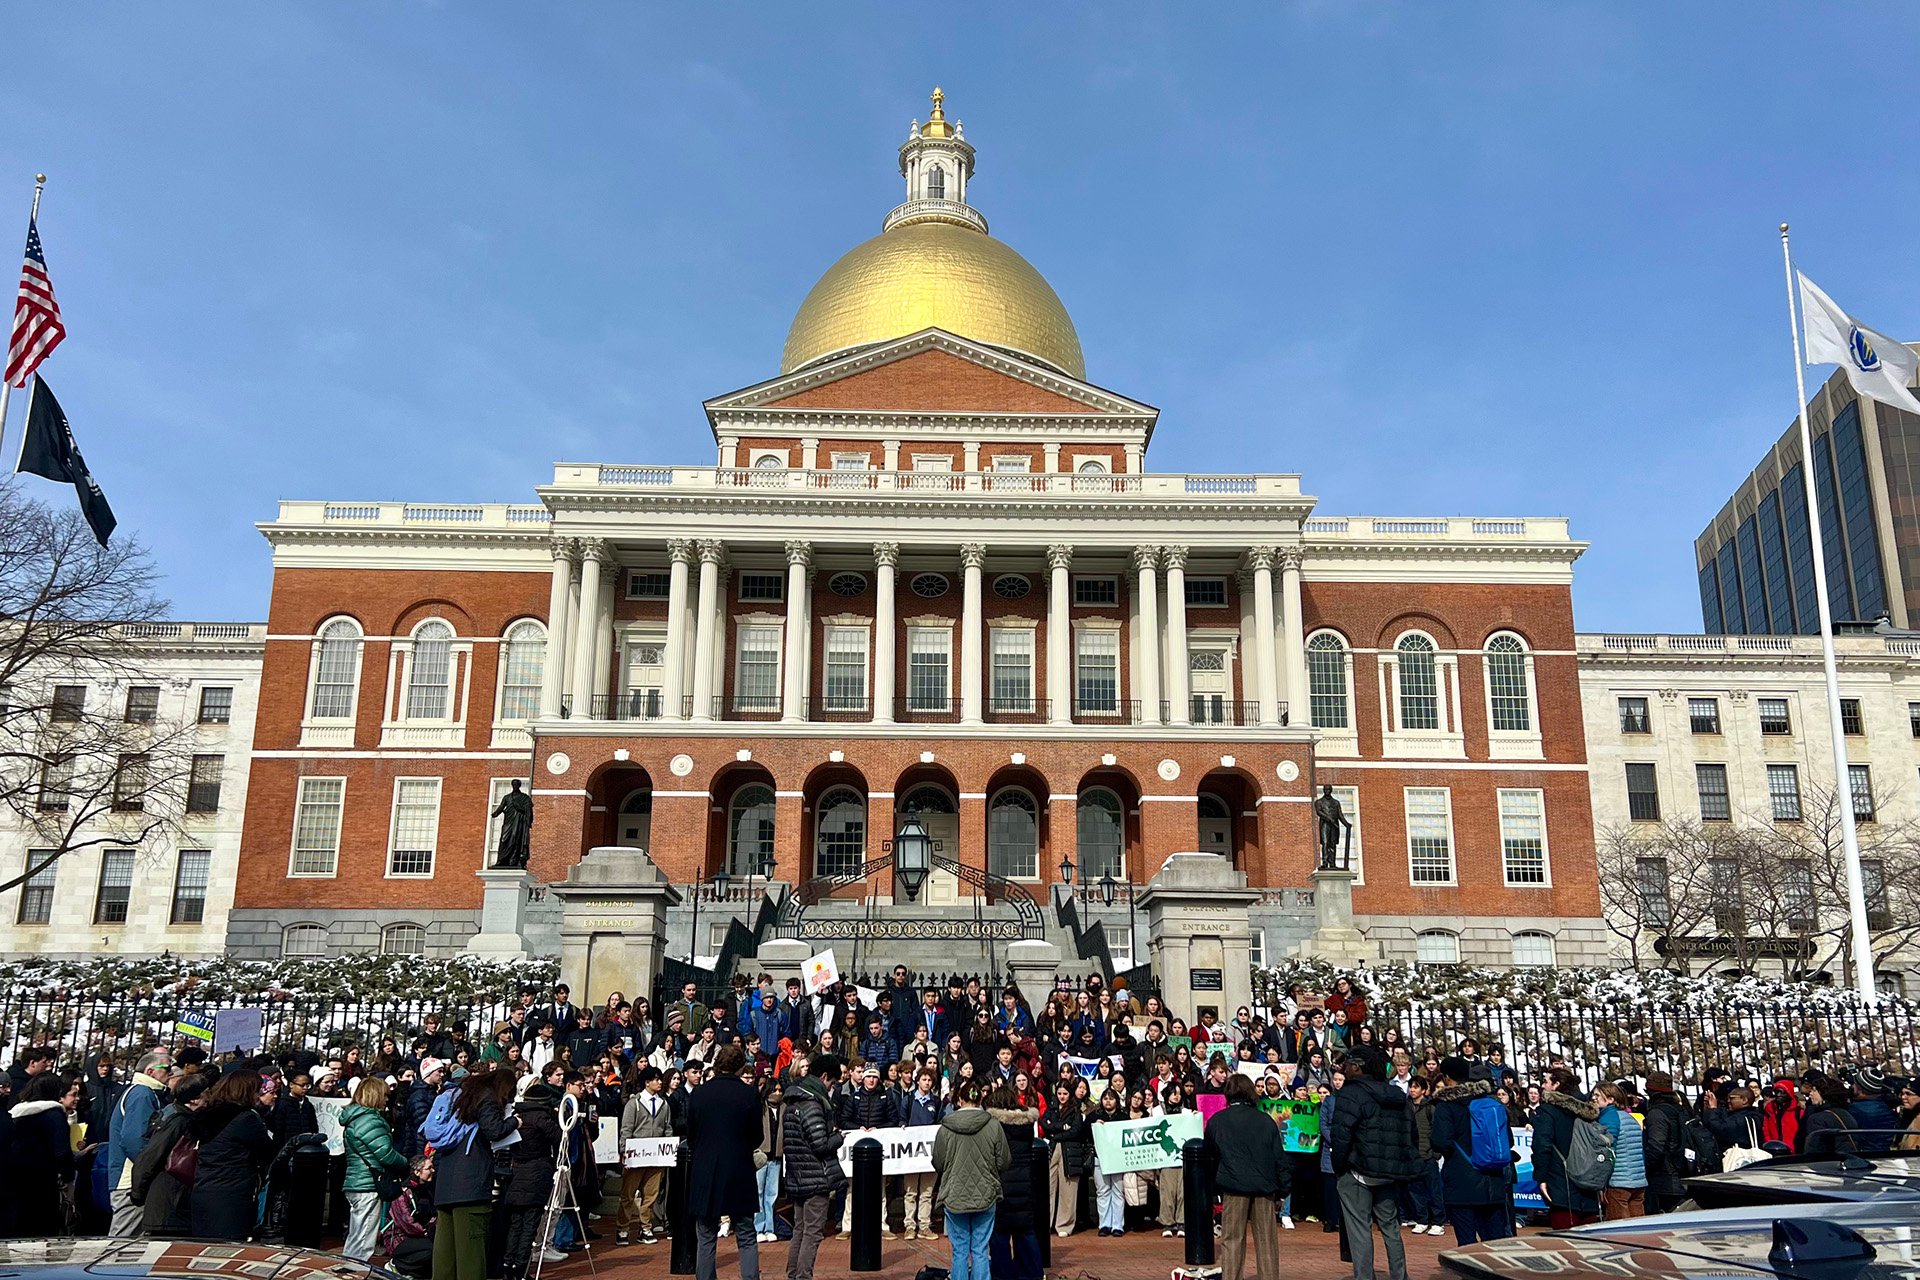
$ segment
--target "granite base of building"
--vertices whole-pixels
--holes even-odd
[[[378,954],[385,951],[398,953],[402,936],[411,952],[411,930],[404,935],[392,931],[397,927],[417,926],[424,932],[424,945],[418,953],[431,957],[449,957],[463,953],[470,938],[479,931],[481,922],[478,909],[444,910],[400,908],[320,911],[238,909],[229,914],[226,953],[229,958],[247,960],[274,960],[286,957],[286,931],[293,927],[317,925],[326,929],[324,955]]]

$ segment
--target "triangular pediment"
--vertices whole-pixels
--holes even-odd
[[[976,343],[938,329],[928,329],[907,337],[852,352],[707,402],[709,414],[741,410],[792,410],[900,414],[996,414],[1157,416],[1156,409],[1070,377],[1021,355]]]

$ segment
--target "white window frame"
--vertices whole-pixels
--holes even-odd
[[[432,880],[438,864],[437,858],[444,790],[441,777],[401,776],[394,779],[390,805],[389,837],[386,846],[385,879]],[[401,815],[401,794],[408,784],[430,784],[433,811],[432,848],[427,850],[429,866],[425,871],[395,871],[396,847]]]
[[[1070,603],[1072,608],[1104,609],[1120,607],[1121,601],[1118,575],[1077,574],[1072,576],[1071,598]],[[1112,600],[1087,600],[1082,598],[1082,584],[1089,585],[1102,584],[1111,590]]]
[[[993,873],[1015,883],[1039,883],[1043,869],[1040,864],[1041,856],[1040,822],[1044,812],[1036,796],[1027,787],[1016,785],[1005,785],[995,789],[988,797],[986,808],[987,866],[991,872],[993,865],[992,822],[997,800],[1006,795],[1017,794],[1026,798],[1033,824],[1033,847],[1034,873],[1030,875],[1007,875],[1002,871]]]
[[[1409,883],[1413,888],[1458,886],[1459,854],[1449,787],[1410,787],[1403,787],[1403,814],[1406,830]],[[1422,878],[1415,873],[1413,843],[1415,838],[1413,801],[1416,793],[1440,795],[1444,799],[1448,861],[1448,876],[1440,880]]]
[[[1354,884],[1364,886],[1365,882],[1364,843],[1359,789],[1357,785],[1331,783],[1334,796],[1341,802],[1344,814],[1352,824],[1352,854],[1349,868],[1354,874]],[[1344,848],[1345,832],[1342,836],[1342,847]]]
[[[306,959],[324,958],[331,953],[330,929],[323,922],[303,921],[285,926],[282,931],[281,958]],[[302,937],[317,936],[320,940],[319,950],[303,950],[291,953],[287,949],[288,938],[298,935]]]
[[[786,600],[786,574],[780,571],[755,569],[739,571],[734,574],[734,598],[737,603],[755,605],[783,604]],[[757,594],[750,596],[746,594],[746,586],[749,579],[777,582],[776,594],[770,596]]]
[[[480,867],[490,867],[498,844],[504,817],[494,817],[493,813],[503,799],[510,791],[513,777],[496,777],[489,780],[489,790],[487,802],[487,816],[484,824],[485,840],[479,863]],[[530,779],[522,775],[519,779],[525,792],[531,794]]]
[[[1137,926],[1130,928],[1126,922],[1108,920],[1099,922],[1097,927],[1101,930],[1108,954],[1117,972],[1127,972],[1135,966],[1134,949],[1137,943]]]
[[[1183,599],[1187,610],[1223,610],[1232,607],[1231,593],[1227,588],[1227,578],[1223,575],[1197,575],[1184,577]],[[1197,602],[1193,599],[1194,588],[1200,583],[1217,583],[1220,587],[1221,598],[1217,603]]]
[[[1033,460],[1030,456],[1019,454],[996,454],[990,461],[990,470],[995,473],[1006,474],[1028,474],[1032,472]]]
[[[638,695],[649,689],[633,685],[632,676],[637,650],[647,647],[662,649],[661,675],[663,686],[649,690],[658,695],[662,716],[668,710],[670,694],[664,687],[664,648],[667,640],[664,632],[652,629],[658,623],[642,623],[635,629],[624,631],[617,637],[618,663],[616,674],[618,685],[618,709],[614,718],[626,718]]]
[[[389,663],[386,717],[383,721],[381,747],[464,747],[473,669],[471,637],[463,637],[451,619],[436,615],[421,619],[405,637],[392,641]],[[439,717],[411,716],[409,710],[415,649],[421,630],[438,623],[449,630],[446,716]]]
[[[22,863],[22,881],[19,887],[20,900],[16,903],[15,918],[18,927],[43,928],[51,926],[58,888],[58,868],[63,858],[53,858],[34,875],[28,878],[25,873],[35,866],[37,854],[41,859],[55,852],[49,848],[29,848]],[[27,894],[46,889],[46,913],[43,919],[26,919]]]
[[[1557,963],[1557,941],[1551,933],[1538,929],[1515,930],[1511,936],[1511,961],[1514,968],[1554,967]],[[1521,939],[1544,940],[1547,957],[1543,960],[1522,961],[1520,954]]]
[[[625,598],[631,600],[665,601],[670,599],[671,583],[671,570],[652,567],[629,567],[625,574]],[[666,586],[657,594],[640,592],[635,589],[635,582],[643,576],[651,578],[656,577],[664,577],[668,580]]]
[[[784,685],[784,620],[774,615],[757,615],[737,619],[735,625],[731,707],[737,711],[762,712],[778,712],[782,706]],[[771,691],[766,701],[746,702],[742,700],[745,689],[745,657],[748,651],[747,641],[750,633],[771,637],[772,669]],[[756,647],[755,653],[763,652]]]
[[[423,956],[427,953],[428,931],[425,925],[411,921],[400,921],[387,924],[381,928],[379,949],[381,955]],[[419,950],[397,950],[391,945],[394,935],[401,930],[418,930],[419,940]]]
[[[168,927],[197,928],[207,924],[207,905],[211,895],[213,854],[210,849],[199,846],[183,846],[176,851],[173,880],[169,888],[167,919]],[[182,890],[187,884],[186,872],[189,858],[195,856],[205,861],[199,886],[200,921],[183,921],[178,918],[183,900]]]
[[[1541,788],[1499,788],[1497,792],[1497,807],[1503,884],[1507,887],[1521,889],[1549,889],[1553,887],[1552,869],[1545,791]],[[1539,828],[1541,877],[1539,881],[1517,880],[1512,877],[1512,866],[1507,853],[1509,805],[1517,806],[1528,796],[1537,798]],[[1525,819],[1528,815],[1515,812],[1514,817]]]
[[[545,624],[538,619],[524,617],[513,620],[503,631],[498,646],[498,654],[494,721],[496,725],[523,725],[539,716],[546,661],[551,655],[547,652],[549,634]],[[513,632],[529,626],[537,629],[541,654],[541,681],[531,686],[514,686],[521,689],[533,688],[532,716],[511,716],[507,714],[507,697]]]
[[[1084,884],[1096,885],[1100,879],[1088,873],[1087,860],[1082,844],[1082,834],[1080,828],[1080,810],[1085,807],[1103,807],[1086,805],[1086,798],[1098,794],[1112,801],[1112,812],[1118,821],[1117,866],[1111,873],[1103,871],[1101,875],[1112,874],[1117,881],[1129,880],[1126,822],[1129,814],[1126,803],[1113,788],[1103,785],[1084,786],[1076,796],[1074,842],[1074,857],[1080,861]],[[1233,851],[1230,844],[1228,855],[1230,861]]]
[[[1417,929],[1414,939],[1414,964],[1461,964],[1460,935],[1451,930],[1441,928]],[[1443,938],[1452,941],[1452,958],[1447,960],[1436,960],[1422,959],[1419,953],[1422,938]]]
[[[300,746],[325,746],[352,747],[358,712],[358,698],[367,643],[364,628],[358,620],[348,615],[335,614],[325,619],[316,627],[309,645],[309,665],[300,741]],[[344,716],[319,716],[316,707],[322,650],[322,636],[336,624],[345,624],[353,629],[354,643],[348,711]]]
[[[1533,649],[1524,637],[1510,629],[1502,629],[1489,635],[1480,652],[1485,721],[1488,731],[1488,754],[1490,759],[1540,759],[1544,757],[1543,737]],[[1528,728],[1524,730],[1503,730],[1494,728],[1493,695],[1491,673],[1492,643],[1503,636],[1518,642],[1527,701]]]
[[[302,879],[306,878],[325,879],[337,878],[344,823],[345,800],[347,792],[347,778],[343,775],[301,776],[296,789],[295,808],[291,825],[288,878]],[[306,793],[310,785],[322,782],[339,783],[339,793],[330,868],[324,871],[303,871],[298,869],[300,849],[299,839],[302,807],[307,803]]]
[[[953,623],[946,619],[910,620],[906,629],[906,708],[909,714],[937,714],[952,711],[954,704],[953,653]],[[944,698],[939,706],[918,703],[913,677],[915,653],[931,655],[935,649],[916,650],[916,641],[921,638],[939,636],[938,650],[944,659]]]
[[[989,628],[987,685],[989,710],[1005,714],[1032,714],[1037,704],[1036,675],[1037,627],[1031,625],[1017,625],[1011,622],[999,622]],[[1026,693],[1024,705],[1001,705],[998,693],[998,672],[1003,658],[1023,659]],[[1002,652],[1003,639],[1011,644],[1018,637],[1020,645]]]
[[[1076,719],[1083,716],[1104,719],[1122,719],[1126,709],[1126,669],[1123,663],[1121,627],[1119,619],[1076,619],[1072,624],[1073,630],[1070,681],[1071,712]],[[1098,636],[1113,644],[1114,704],[1109,710],[1085,706],[1081,696],[1082,667],[1087,655],[1083,647],[1088,638]],[[1110,655],[1100,654],[1103,659]]]
[[[1395,635],[1391,644],[1379,653],[1379,691],[1381,702],[1381,723],[1387,728],[1383,735],[1383,755],[1389,758],[1465,758],[1465,743],[1462,731],[1457,654],[1442,647],[1433,634],[1418,628],[1409,628]],[[1435,729],[1410,729],[1403,726],[1399,645],[1415,635],[1433,645],[1436,708],[1439,727]]]
[[[1331,628],[1320,628],[1308,635],[1303,652],[1307,654],[1308,684],[1305,709],[1308,724],[1312,722],[1311,683],[1311,643],[1320,636],[1329,636],[1339,644],[1342,662],[1347,723],[1345,727],[1329,728],[1316,726],[1322,735],[1321,754],[1355,757],[1359,756],[1353,649],[1346,636]]]
[[[832,620],[826,625],[822,653],[822,709],[829,712],[852,713],[870,712],[872,708],[870,626],[865,620],[851,621]],[[858,663],[844,663],[840,665],[856,667],[859,675],[858,700],[855,706],[837,705],[833,692],[836,656],[857,655]],[[854,646],[836,649],[836,640],[844,644],[850,640],[858,641]]]

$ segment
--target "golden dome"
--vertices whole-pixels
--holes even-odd
[[[780,370],[785,374],[829,355],[936,327],[966,338],[1028,355],[1078,379],[1086,377],[1081,345],[1068,313],[1047,281],[1017,252],[989,235],[954,221],[904,222],[849,251],[824,274],[804,300],[787,337]]]

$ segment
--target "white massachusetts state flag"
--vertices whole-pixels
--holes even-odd
[[[1809,364],[1835,363],[1843,368],[1857,393],[1920,415],[1920,403],[1908,388],[1920,363],[1920,357],[1903,343],[1860,325],[1801,272],[1799,278],[1806,347],[1805,358]]]

